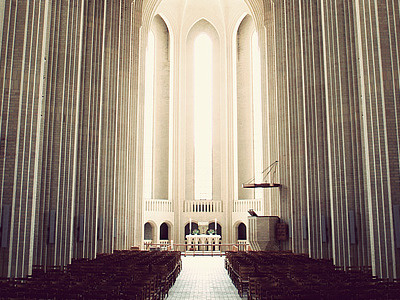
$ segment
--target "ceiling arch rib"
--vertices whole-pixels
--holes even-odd
[[[202,18],[193,24],[188,31],[187,37],[186,41],[189,41],[200,33],[204,33],[208,35],[212,40],[213,43],[220,41],[220,37],[217,30],[213,24],[206,19]]]
[[[182,16],[184,15],[185,19],[193,17],[198,13],[202,13],[197,8],[201,5],[206,6],[214,12],[219,11],[222,15],[222,19],[220,16],[209,21],[214,24],[218,30],[217,24],[221,19],[223,24],[227,24],[226,29],[234,27],[239,17],[246,11],[252,16],[258,30],[264,23],[264,5],[272,5],[272,0],[215,0],[204,3],[207,1],[183,0],[153,0],[143,1],[142,24],[144,28],[148,28],[154,16],[161,11],[166,15],[174,18],[174,20],[171,19],[171,24],[178,25],[182,20]],[[189,22],[196,23],[193,19]],[[229,20],[234,20],[233,25]],[[180,28],[184,30],[184,25]],[[195,17],[195,19],[199,19],[199,17]]]

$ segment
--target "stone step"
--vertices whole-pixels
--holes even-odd
[[[199,250],[197,251],[186,251],[182,252],[182,255],[185,256],[221,256],[225,255],[225,251],[205,251]]]

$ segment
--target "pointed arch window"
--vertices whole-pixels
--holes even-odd
[[[194,158],[195,162],[194,173],[194,181],[195,199],[212,199],[212,88],[213,75],[212,54],[213,46],[210,37],[204,33],[200,33],[194,42]]]

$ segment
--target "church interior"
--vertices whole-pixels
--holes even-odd
[[[261,253],[268,251],[285,256],[291,253],[303,263],[308,259],[327,261],[342,272],[365,271],[376,279],[394,283],[400,278],[400,2],[396,0],[28,0],[0,0],[0,278],[26,278],[44,270],[59,270],[79,261],[85,266],[88,261],[113,262],[116,271],[122,259],[134,266],[133,257],[164,263],[166,275],[157,295],[165,297],[181,271],[182,263],[178,251],[189,256],[198,253],[225,255],[225,266],[238,289],[248,288],[235,270],[236,262],[242,259],[259,261]]]

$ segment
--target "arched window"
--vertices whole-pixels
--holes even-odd
[[[203,33],[198,36],[194,43],[194,149],[195,171],[194,181],[195,199],[212,199],[212,82],[213,78],[212,53],[212,43],[210,37]]]
[[[153,114],[154,100],[153,102],[154,94],[154,82],[155,48],[155,40],[154,35],[152,31],[149,31],[148,42],[146,53],[145,85],[145,93],[144,126],[144,195],[144,199],[150,199],[153,197],[152,192],[152,186],[153,182],[152,178],[153,162]]]

